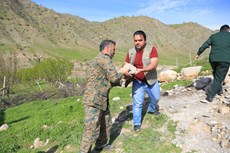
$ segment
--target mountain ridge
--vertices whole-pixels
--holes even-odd
[[[116,41],[118,53],[117,54],[116,60],[121,61],[123,60],[128,48],[133,47],[133,41],[132,36],[135,31],[140,29],[146,32],[147,36],[147,43],[151,44],[157,47],[159,55],[164,62],[169,62],[168,65],[173,62],[178,58],[182,63],[188,63],[189,59],[189,53],[195,54],[198,48],[214,31],[211,30],[196,23],[190,22],[181,24],[169,25],[163,23],[156,19],[145,16],[134,16],[130,17],[126,16],[122,16],[107,20],[103,22],[92,22],[78,16],[74,16],[69,14],[62,14],[37,4],[29,0],[0,0],[0,37],[1,51],[18,51],[35,54],[45,54],[51,56],[71,57],[72,59],[83,60],[88,60],[93,58],[97,51],[99,43],[104,39],[112,39]]]

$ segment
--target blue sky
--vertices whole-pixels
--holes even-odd
[[[219,29],[221,25],[226,24],[230,25],[230,4],[229,0],[141,0],[143,1],[137,0],[31,0],[34,2],[48,8],[61,13],[68,13],[72,15],[76,15],[82,18],[86,19],[90,21],[103,21],[117,17],[124,16],[137,16],[142,15],[151,17],[160,21],[165,24],[179,24],[185,22],[195,22],[210,29],[214,30]]]

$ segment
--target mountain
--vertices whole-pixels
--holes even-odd
[[[182,63],[189,63],[189,55],[197,53],[198,48],[214,31],[200,25],[192,22],[174,25],[167,25],[153,18],[145,16],[135,16],[129,17],[123,16],[115,18],[102,22],[91,22],[80,17],[67,14],[62,14],[36,4],[29,0],[0,0],[0,51],[3,52],[15,51],[22,52],[25,54],[53,56],[60,56],[81,61],[91,59],[98,53],[98,46],[101,41],[106,38],[115,40],[117,43],[117,54],[115,60],[124,61],[128,48],[133,47],[133,40],[132,36],[135,31],[140,29],[145,31],[147,35],[147,41],[148,43],[156,46],[158,50],[161,64],[171,65],[174,64],[177,59]]]

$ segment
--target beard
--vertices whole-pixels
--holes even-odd
[[[137,51],[141,51],[145,48],[146,44],[142,46],[138,45],[136,45],[135,48]]]

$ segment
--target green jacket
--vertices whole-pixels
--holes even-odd
[[[219,32],[214,34],[210,36],[208,40],[200,47],[197,54],[200,55],[207,47],[208,49],[210,45],[211,47],[211,51],[209,57],[210,62],[225,62],[230,63],[230,32],[226,31],[221,31]]]
[[[86,105],[90,106],[95,107],[102,110],[106,110],[108,105],[109,92],[112,87],[112,85],[116,84],[120,84],[120,79],[121,79],[123,75],[121,73],[117,73],[115,66],[114,66],[110,57],[101,53],[99,53],[90,64],[87,69],[87,76],[88,76],[87,80],[86,91],[85,91],[83,100]]]

